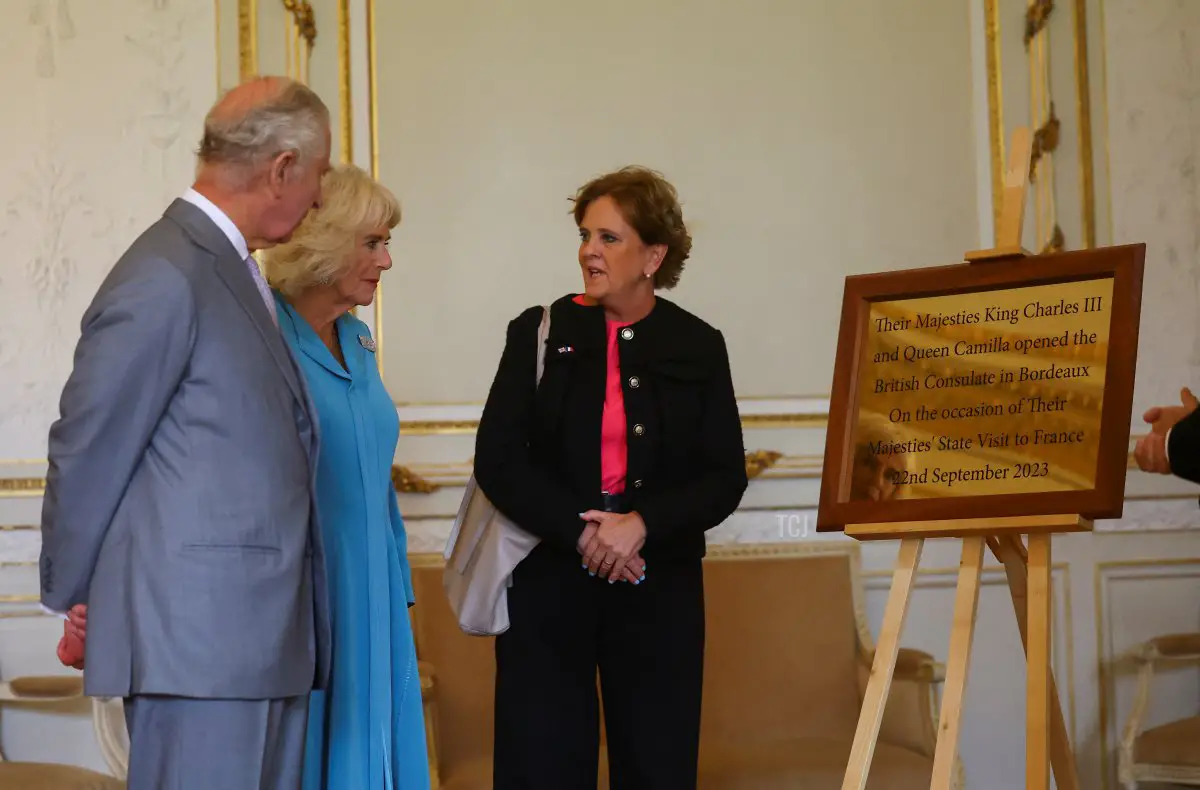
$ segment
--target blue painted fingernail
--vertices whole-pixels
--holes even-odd
[[[646,576],[644,573],[643,573],[639,579],[639,582],[645,580]]]
[[[588,567],[586,563],[582,563],[580,568],[587,569]]]
[[[610,578],[609,581],[610,584],[612,584],[616,582],[616,579]]]

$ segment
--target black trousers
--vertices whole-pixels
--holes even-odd
[[[494,790],[595,790],[598,783],[599,727],[597,668],[602,692],[611,790],[692,790],[696,787],[704,652],[704,605],[701,560],[647,562],[646,580],[637,585],[591,577],[578,556],[570,557],[541,543],[517,568],[508,596],[511,628],[496,639],[496,681],[494,763]]]

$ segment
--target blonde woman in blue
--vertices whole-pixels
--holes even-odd
[[[390,475],[400,426],[395,406],[379,375],[373,340],[367,326],[349,311],[372,303],[381,274],[392,266],[387,242],[401,215],[395,196],[357,167],[341,166],[324,177],[321,208],[312,212],[288,242],[265,254],[266,277],[275,292],[279,326],[305,379],[319,420],[320,448],[317,472],[318,509],[325,546],[333,632],[331,687],[310,697],[303,790],[428,790],[430,783],[417,661],[407,608],[414,603],[404,527]]]

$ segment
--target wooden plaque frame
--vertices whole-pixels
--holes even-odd
[[[1134,380],[1138,342],[1145,247],[1144,243],[1088,250],[852,276],[846,277],[834,372],[817,522],[817,532],[841,531],[848,524],[986,518],[1077,513],[1089,519],[1120,517],[1123,507]],[[965,294],[1110,278],[1114,281],[1095,485],[1091,488],[1071,491],[909,499],[886,501],[845,501],[853,455],[849,445],[857,423],[860,379],[860,355],[867,332],[871,304],[877,302]]]

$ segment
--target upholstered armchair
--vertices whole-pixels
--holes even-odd
[[[1159,636],[1141,645],[1134,652],[1133,657],[1139,668],[1137,690],[1132,710],[1126,723],[1119,747],[1119,779],[1127,790],[1137,790],[1140,783],[1170,783],[1178,785],[1200,786],[1200,714],[1144,729],[1146,711],[1151,695],[1155,673],[1158,668],[1200,663],[1200,632]]]
[[[858,545],[851,540],[711,549],[705,567],[707,635],[699,788],[707,790],[840,790],[875,649],[863,607]],[[484,790],[491,787],[494,661],[492,640],[461,634],[442,591],[440,558],[413,558],[417,605],[413,610],[418,652],[431,687],[426,706],[432,770],[440,790]],[[937,692],[944,671],[928,654],[912,649],[901,649],[869,777],[868,790],[926,790],[930,786],[936,734]],[[600,788],[608,787],[602,738]],[[959,764],[954,786],[963,787],[962,770]]]
[[[124,790],[129,748],[121,700],[91,699],[93,722],[101,751],[110,773],[105,774],[76,766],[60,764],[9,761],[0,753],[0,788],[19,788],[23,790]],[[81,676],[17,677],[0,685],[0,704],[39,707],[66,705],[83,699],[83,684]]]

